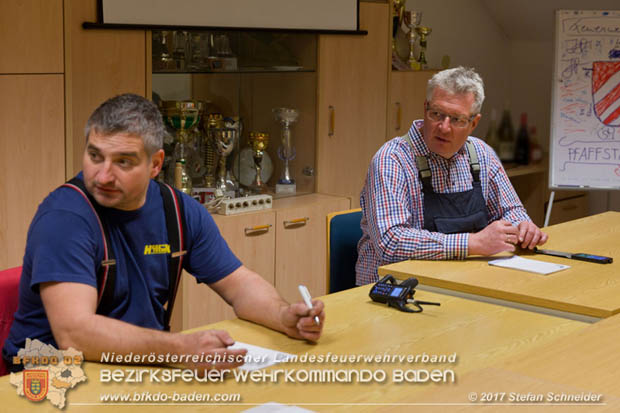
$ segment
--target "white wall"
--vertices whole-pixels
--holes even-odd
[[[548,41],[543,42],[524,40],[510,42],[510,92],[511,110],[513,122],[520,122],[520,113],[524,112],[528,114],[528,126],[536,126],[538,139],[546,152],[549,148],[551,109],[551,102],[553,67],[553,43]],[[518,124],[514,123],[516,129]]]
[[[423,12],[421,25],[432,27],[432,32],[428,39],[427,59],[430,68],[440,68],[442,56],[449,55],[451,67],[460,66],[474,67],[484,80],[486,97],[483,107],[481,121],[474,135],[482,137],[486,134],[492,108],[496,108],[500,115],[505,99],[509,99],[510,43],[506,35],[480,0],[409,0],[406,6],[408,10],[417,10]]]

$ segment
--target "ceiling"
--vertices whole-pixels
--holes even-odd
[[[554,10],[620,10],[620,0],[481,0],[482,4],[486,7],[510,40],[515,41],[552,41],[554,36],[555,19]]]

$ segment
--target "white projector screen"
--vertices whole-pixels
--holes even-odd
[[[100,0],[100,7],[102,23],[111,24],[220,27],[241,28],[273,29],[358,31],[358,0]]]

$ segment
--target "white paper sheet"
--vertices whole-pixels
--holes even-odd
[[[314,413],[314,411],[309,410],[296,406],[289,406],[274,402],[268,402],[268,403],[245,410],[242,411],[242,413]]]
[[[509,258],[503,258],[489,261],[489,265],[491,265],[532,272],[545,275],[570,268],[570,265],[559,264],[546,262],[524,258],[518,256],[514,256]]]
[[[241,370],[255,370],[264,368],[289,359],[288,358],[293,356],[287,353],[277,351],[241,342],[237,341],[234,345],[228,347],[228,349],[247,349],[248,351],[246,355],[247,363],[237,368]]]

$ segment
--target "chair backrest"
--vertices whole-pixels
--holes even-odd
[[[17,309],[19,296],[18,292],[19,288],[19,282],[21,277],[22,267],[17,267],[0,271],[0,352],[7,337]],[[1,356],[0,359],[0,377],[9,373]]]
[[[355,267],[358,255],[357,250],[357,245],[362,235],[360,224],[362,213],[360,208],[331,213],[327,215],[327,278],[328,292],[331,293],[344,290],[355,287],[356,276]]]

